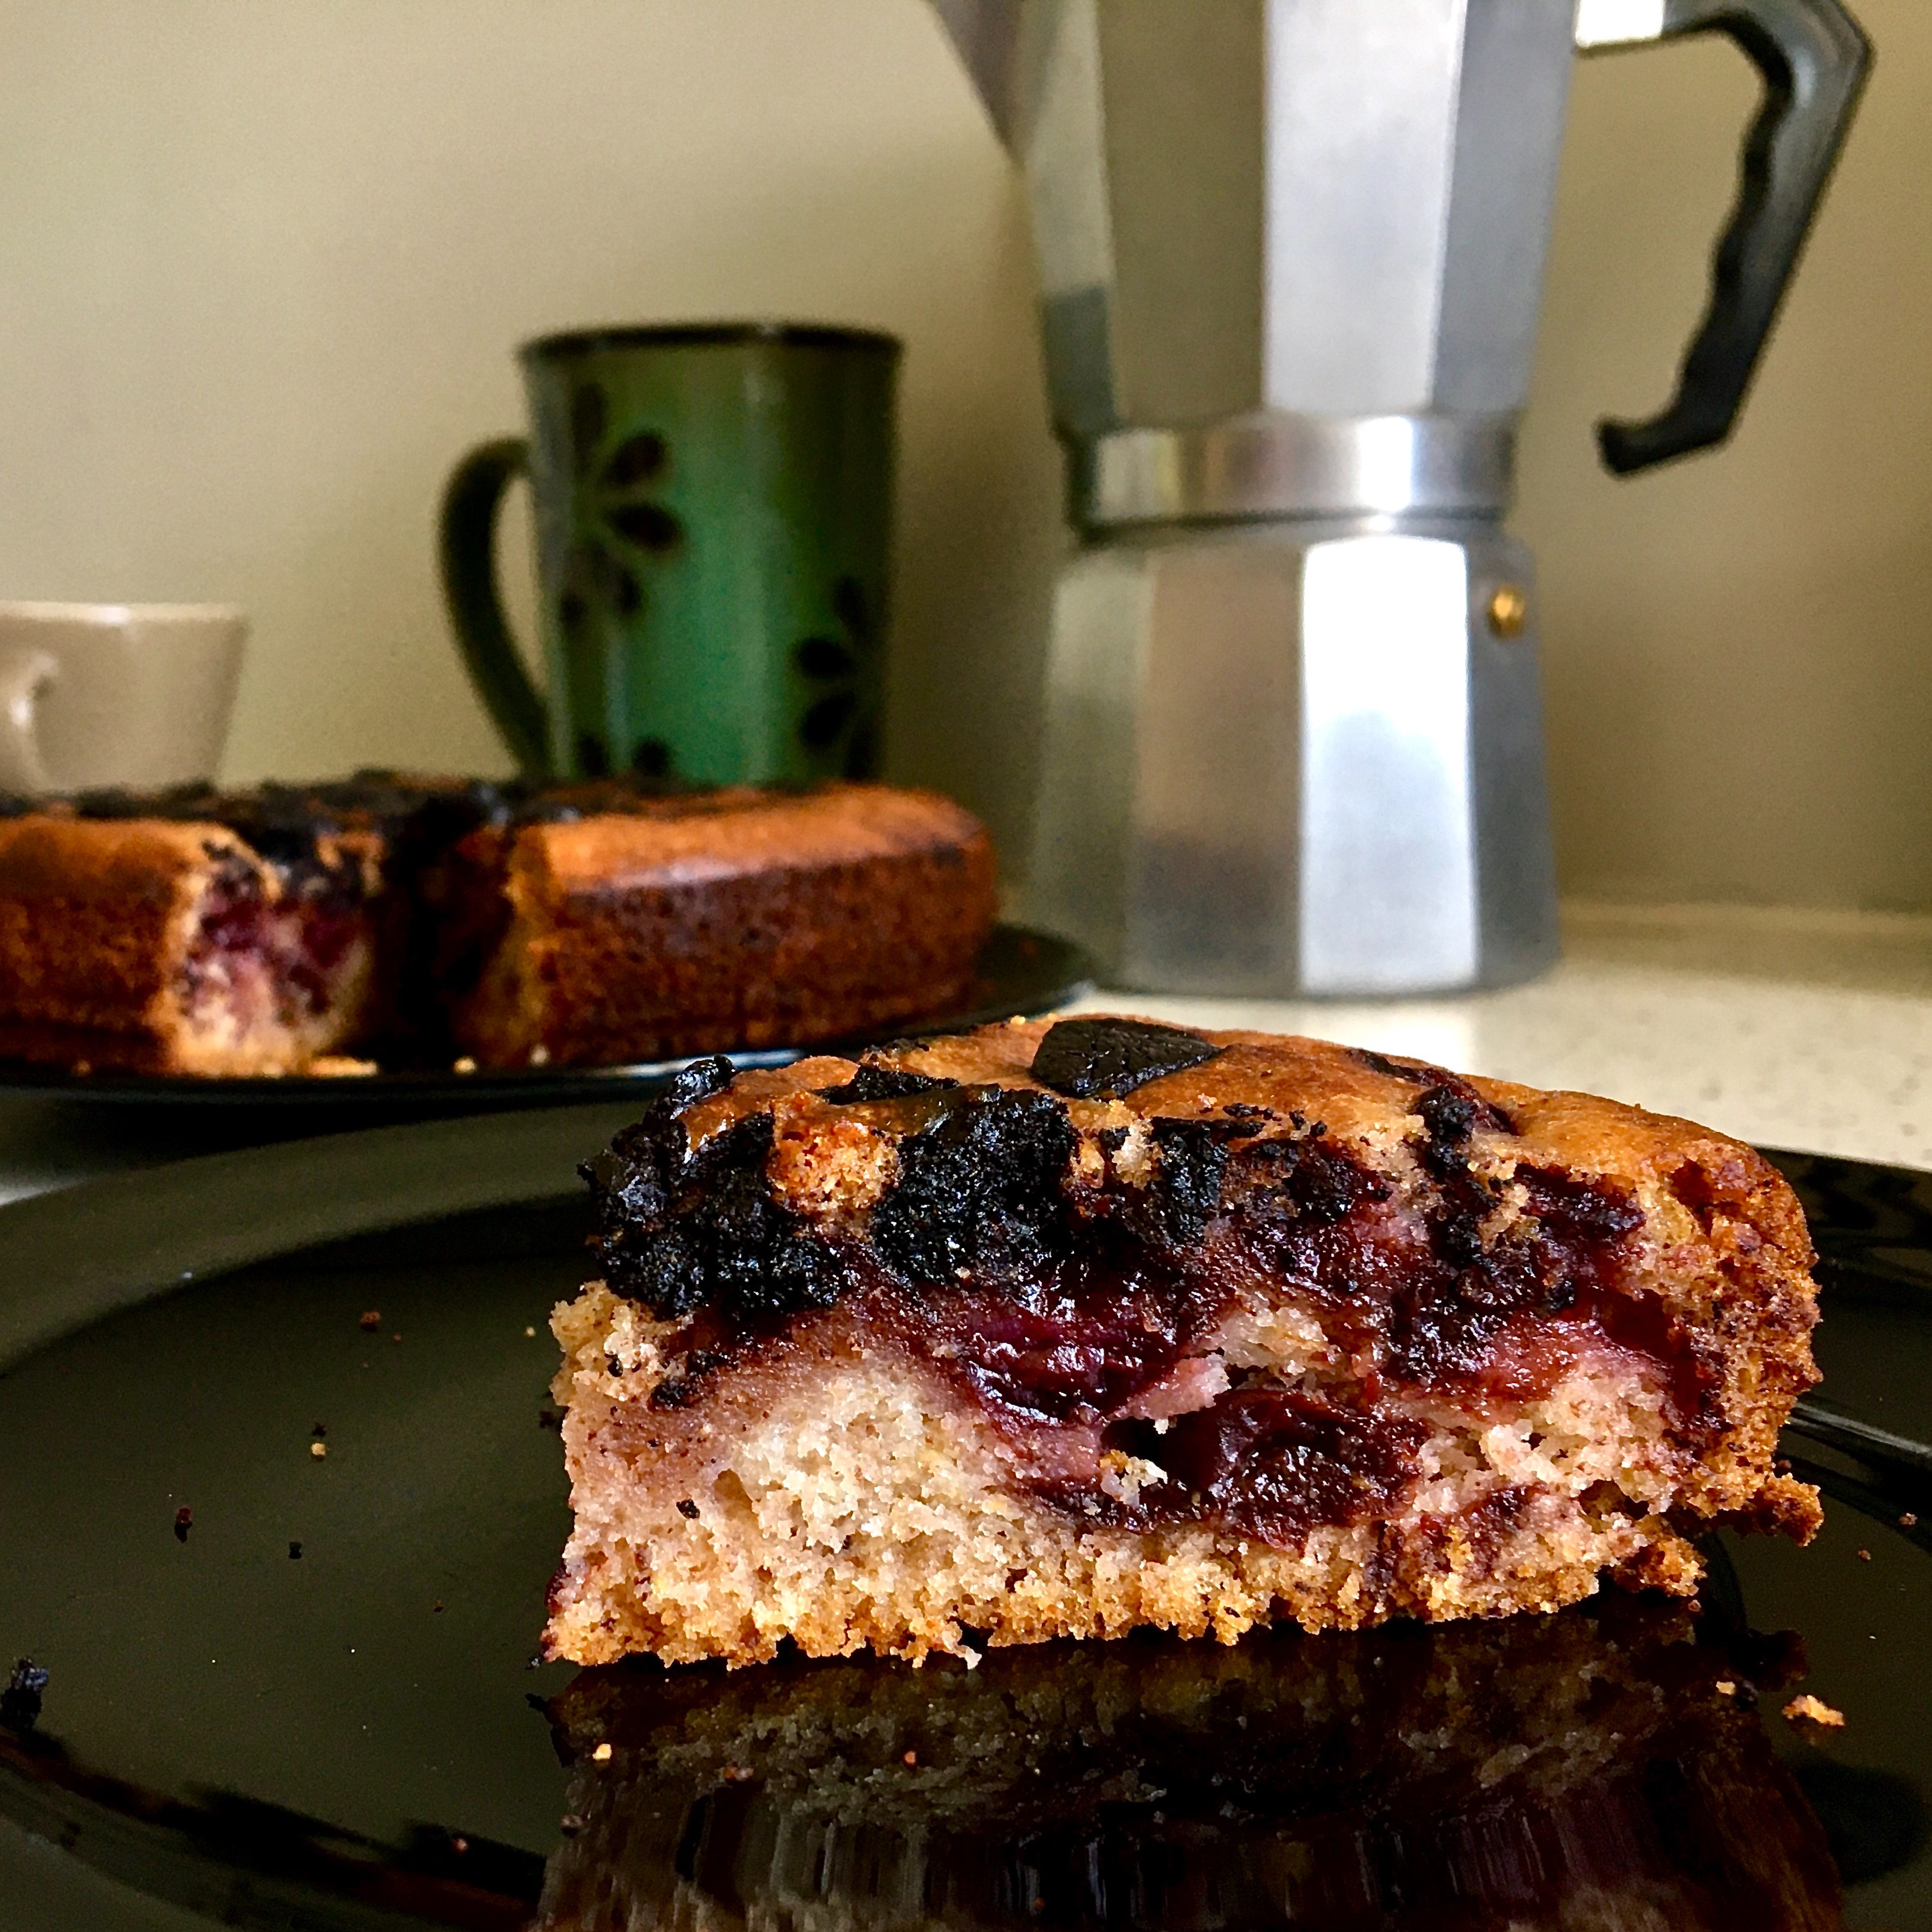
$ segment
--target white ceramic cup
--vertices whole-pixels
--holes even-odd
[[[212,779],[222,752],[239,675],[248,622],[236,608],[211,604],[101,604],[0,602],[0,790],[30,794],[114,787],[148,789]]]

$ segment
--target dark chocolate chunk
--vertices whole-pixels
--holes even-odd
[[[4,1690],[0,1690],[0,1726],[22,1734],[32,1730],[38,1722],[42,1711],[43,1696],[50,1679],[50,1672],[27,1657],[16,1661]]]
[[[677,1502],[676,1508],[680,1515],[690,1520],[698,1520],[700,1514],[699,1505],[692,1498],[684,1498]]]
[[[1076,1099],[1119,1099],[1154,1080],[1214,1059],[1223,1051],[1197,1034],[1143,1022],[1108,1018],[1060,1021],[1043,1037],[1030,1069],[1035,1080],[1059,1093]]]
[[[1059,1186],[1077,1139],[1062,1103],[1036,1090],[960,1088],[936,1122],[899,1144],[899,1175],[873,1211],[872,1243],[887,1266],[905,1280],[928,1284],[949,1282],[962,1269],[996,1277],[1035,1266],[1064,1244],[1066,1211]]]
[[[860,1065],[851,1080],[839,1086],[819,1090],[820,1097],[836,1104],[853,1104],[901,1099],[958,1088],[958,1081],[866,1061]]]

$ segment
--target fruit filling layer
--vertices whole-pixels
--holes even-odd
[[[309,866],[271,869],[236,857],[221,867],[202,897],[193,939],[182,963],[181,992],[185,1008],[200,1030],[241,1041],[272,1028],[326,1034],[336,1005],[368,966],[370,922],[358,878],[352,871]]]
[[[1052,1508],[1130,1529],[1199,1521],[1287,1547],[1314,1529],[1417,1510],[1451,1514],[1542,1485],[1608,1509],[1667,1507],[1675,1465],[1720,1430],[1715,1364],[1643,1284],[1636,1203],[1616,1184],[1496,1156],[1510,1124],[1453,1076],[1418,1085],[1408,1137],[1371,1162],[1318,1121],[1237,1106],[1194,1118],[1119,1119],[1121,1093],[1214,1053],[1196,1035],[1103,1039],[1082,1057],[1066,1022],[1046,1036],[1028,1086],[958,1083],[880,1064],[818,1091],[748,1098],[723,1062],[701,1063],[590,1168],[606,1282],[662,1324],[658,1409],[701,1403],[712,1378],[735,1362],[808,1363],[820,1310],[839,1308],[842,1332],[916,1361],[1009,1444],[1017,1482]]]

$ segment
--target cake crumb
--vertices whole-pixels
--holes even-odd
[[[533,1067],[541,1067],[548,1065],[550,1058],[550,1050],[546,1045],[540,1042],[531,1048],[529,1055],[529,1064]]]
[[[381,1323],[381,1316],[380,1310],[372,1309],[364,1311],[359,1317],[359,1325],[364,1330],[374,1331],[379,1329]]]
[[[1898,1519],[1898,1526],[1901,1529],[1911,1530],[1918,1527],[1918,1519],[1916,1513],[1908,1511],[1900,1514]]]
[[[4,1688],[0,1690],[0,1726],[21,1733],[33,1730],[41,1714],[44,1694],[50,1678],[47,1668],[37,1665],[31,1658],[23,1657],[16,1660]]]
[[[325,1078],[360,1078],[374,1076],[380,1071],[377,1062],[339,1054],[319,1056],[309,1062],[306,1071],[312,1076]]]
[[[578,1814],[566,1814],[560,1820],[560,1828],[566,1837],[574,1837],[584,1828],[584,1820]]]
[[[452,1851],[460,1856],[466,1854],[470,1848],[469,1841],[466,1837],[460,1835],[452,1835],[450,1842]]]
[[[470,1075],[477,1071],[477,1063],[472,1057],[464,1054],[453,1061],[452,1071],[458,1075]]]
[[[193,1525],[192,1511],[189,1506],[183,1505],[176,1511],[173,1521],[173,1533],[178,1541],[185,1545]]]
[[[313,1458],[320,1459],[325,1458],[328,1453],[326,1443],[319,1441],[310,1443],[310,1452]]]
[[[1843,1713],[1808,1692],[1791,1699],[1783,1708],[1783,1715],[1791,1722],[1804,1721],[1826,1728],[1844,1728],[1846,1720]]]
[[[908,1750],[903,1755],[903,1762],[909,1768],[916,1767],[918,1760],[916,1751],[914,1750]]]
[[[613,1747],[608,1741],[597,1744],[590,1753],[591,1758],[596,1762],[608,1762],[613,1756]]]
[[[434,1602],[432,1606],[432,1613],[442,1613],[445,1610],[445,1604],[440,1599]]]
[[[1736,1697],[1738,1686],[1733,1680],[1720,1679],[1714,1683],[1714,1689],[1718,1694],[1727,1697]]]
[[[533,1338],[537,1333],[534,1325],[525,1325],[524,1334],[526,1338]]]
[[[1872,1560],[1871,1553],[1868,1548],[1861,1547],[1855,1552],[1857,1560],[1862,1562],[1870,1563]]]

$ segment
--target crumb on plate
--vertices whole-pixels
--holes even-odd
[[[1846,1720],[1843,1713],[1809,1693],[1793,1697],[1783,1708],[1783,1714],[1787,1720],[1795,1723],[1802,1721],[1828,1728],[1844,1728]]]

